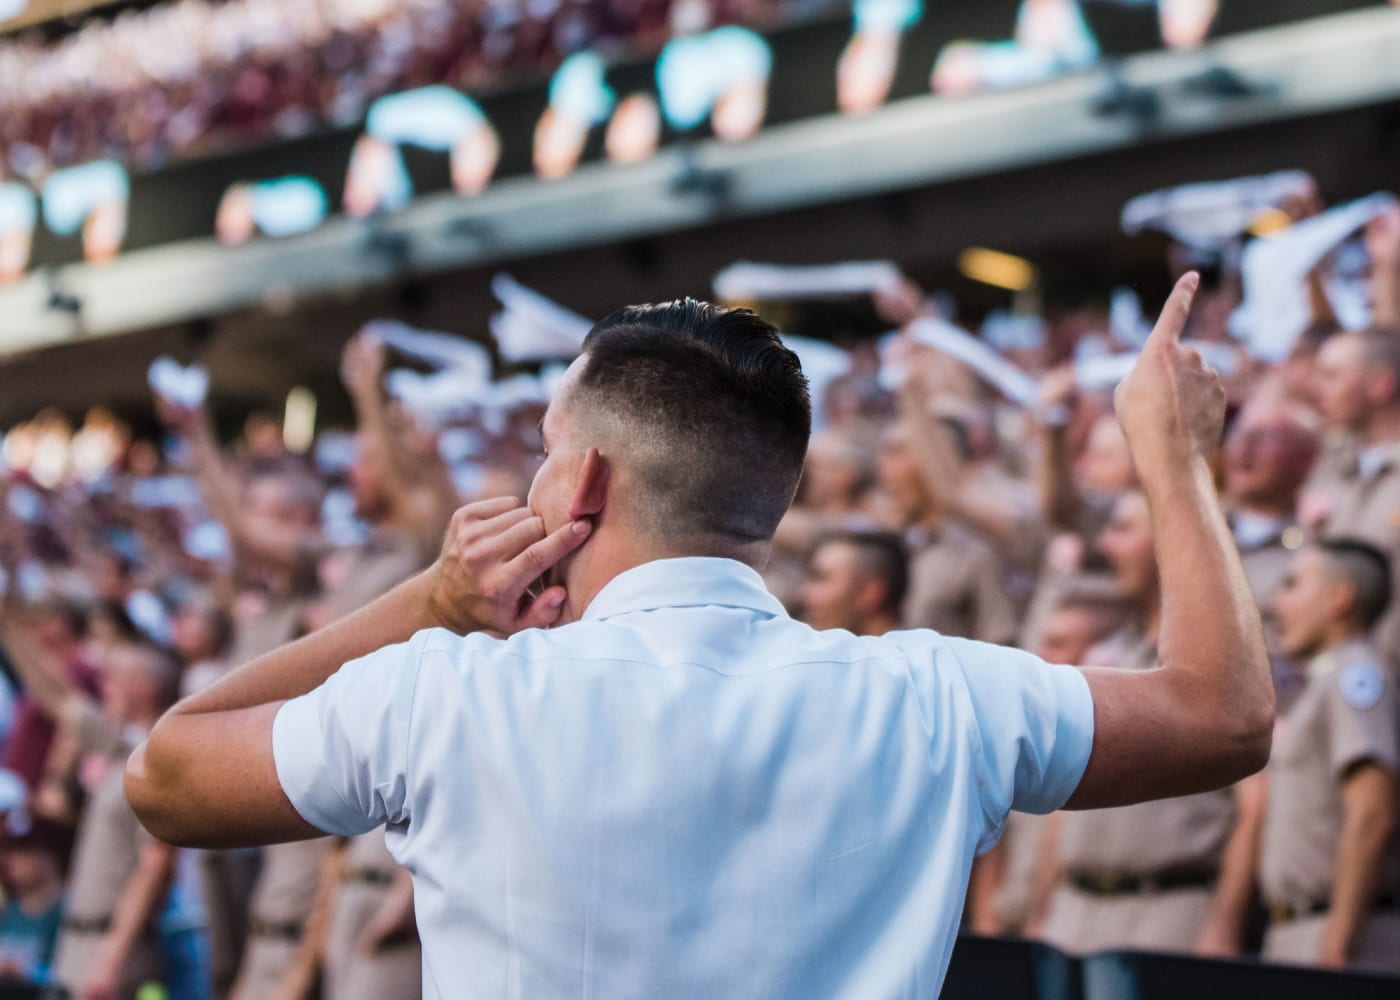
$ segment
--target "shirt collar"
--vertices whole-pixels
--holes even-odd
[[[1237,545],[1244,549],[1253,549],[1279,541],[1284,531],[1293,523],[1289,517],[1262,515],[1237,510],[1230,518],[1230,523]]]
[[[732,559],[709,557],[684,557],[651,561],[618,574],[601,589],[582,614],[581,620],[602,620],[626,613],[667,608],[713,606],[746,608],[771,616],[786,616],[785,608],[767,590],[760,575],[751,567]]]
[[[1400,458],[1400,442],[1387,442],[1362,448],[1357,454],[1356,459],[1357,474],[1363,479],[1369,480],[1381,472],[1393,467]]]

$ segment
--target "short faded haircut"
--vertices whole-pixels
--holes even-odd
[[[669,303],[624,307],[598,322],[582,344],[587,361],[573,389],[583,421],[610,423],[627,467],[634,472],[642,495],[635,498],[644,529],[672,538],[744,544],[769,540],[793,499],[810,437],[811,413],[807,382],[796,355],[784,346],[775,328],[749,310],[725,308],[687,298]]]

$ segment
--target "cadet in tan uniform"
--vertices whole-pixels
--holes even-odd
[[[1335,479],[1310,483],[1314,510],[1308,512],[1317,522],[1322,537],[1352,537],[1373,544],[1390,558],[1393,572],[1400,563],[1400,441],[1400,336],[1393,331],[1372,330],[1339,334],[1325,343],[1317,363],[1316,394],[1324,418],[1332,429],[1351,433],[1352,447]],[[1400,607],[1392,606],[1375,630],[1375,640],[1389,659],[1400,663]]]
[[[1067,952],[1082,953],[1115,948],[1228,954],[1240,950],[1239,935],[1252,890],[1254,852],[1263,805],[1258,784],[1243,783],[1235,788],[1111,809],[1063,813],[1057,820],[1059,877],[1045,918],[1045,940]],[[1144,671],[1158,667],[1157,632],[1160,619],[1160,597],[1149,512],[1141,493],[1131,492],[1121,497],[1098,545],[1115,570],[1123,598],[1132,604],[1133,621],[1089,657],[1092,664]]]
[[[1281,398],[1267,397],[1250,402],[1234,421],[1225,445],[1225,477],[1229,524],[1237,544],[1248,581],[1261,610],[1280,710],[1285,712],[1302,685],[1300,669],[1281,652],[1271,610],[1274,593],[1292,565],[1293,556],[1305,539],[1298,522],[1298,500],[1318,455],[1318,436],[1306,413]]]
[[[288,885],[301,883],[295,899],[297,933],[280,950],[279,975],[263,993],[246,996],[297,997],[305,994],[321,965],[326,1000],[406,1000],[421,994],[421,954],[412,917],[412,886],[386,850],[382,828],[340,845],[338,856],[327,859],[325,849],[298,857],[286,852],[301,845],[278,845],[267,850]],[[443,527],[434,511],[435,491],[426,483],[413,483],[393,461],[395,448],[378,379],[383,367],[383,350],[371,338],[357,337],[347,348],[341,371],[359,416],[358,448],[349,478],[357,515],[371,524],[371,536],[362,547],[325,555],[322,576],[327,592],[307,608],[306,625],[313,632],[361,608],[425,567],[436,554],[436,541]],[[254,912],[267,912],[277,908],[277,899],[265,898]],[[285,881],[280,874],[271,881],[279,887]],[[322,885],[323,874],[334,880]]]
[[[126,757],[173,700],[177,675],[175,666],[158,650],[142,646],[123,646],[112,652],[103,681],[102,707],[76,695],[65,710],[63,742],[72,741],[73,758],[82,760],[80,772],[93,783],[77,834],[64,916],[53,967],[53,978],[79,1000],[120,1000],[133,997],[143,983],[161,980],[162,968],[155,920],[164,904],[174,870],[174,849],[153,839],[140,825],[125,798],[122,771]],[[65,755],[64,748],[55,746],[55,755]]]
[[[967,922],[974,933],[997,935],[1018,935],[1039,930],[1044,920],[1044,903],[1048,902],[1045,866],[1044,842],[1048,833],[1053,836],[1053,817],[1014,812],[1009,816],[1001,839],[993,849],[975,861],[968,895]],[[1043,627],[1037,654],[1049,663],[1085,663],[1090,649],[1122,627],[1125,613],[1123,605],[1092,591],[1064,591]]]
[[[896,425],[882,439],[877,465],[879,483],[892,509],[891,514],[904,530],[910,554],[908,590],[900,616],[907,626],[931,628],[946,634],[997,643],[1011,643],[1016,633],[1018,620],[1014,605],[1004,585],[998,560],[990,545],[966,529],[948,520],[932,501],[911,451],[908,428]]]
[[[347,841],[328,929],[324,960],[324,996],[329,1000],[413,1000],[421,995],[422,956],[414,921],[411,877],[393,860],[385,844],[383,827]]]
[[[1382,553],[1361,543],[1331,540],[1301,550],[1277,598],[1276,611],[1285,650],[1308,662],[1307,684],[1289,715],[1280,724],[1269,766],[1269,801],[1260,854],[1260,883],[1272,916],[1263,951],[1271,961],[1400,973],[1400,884],[1397,880],[1396,779],[1400,769],[1400,699],[1394,674],[1366,634],[1390,605],[1390,568]]]

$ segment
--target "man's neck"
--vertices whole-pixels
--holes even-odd
[[[767,564],[771,543],[765,542],[729,548],[721,546],[690,550],[681,547],[655,546],[611,528],[595,527],[593,535],[571,558],[564,580],[567,595],[560,624],[577,621],[600,592],[616,577],[632,569],[661,559],[691,557],[731,558],[761,571]]]
[[[895,614],[886,612],[877,612],[865,619],[856,633],[860,635],[871,636],[882,636],[889,632],[899,630],[901,626],[901,622]]]
[[[1344,621],[1332,623],[1326,630],[1322,644],[1315,655],[1319,655],[1332,652],[1352,642],[1363,640],[1367,637],[1367,632],[1352,622]]]
[[[1230,509],[1232,514],[1271,520],[1292,520],[1296,515],[1296,500],[1294,496],[1290,496],[1268,499],[1257,499],[1248,500],[1231,498]]]

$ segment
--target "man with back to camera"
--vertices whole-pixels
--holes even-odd
[[[1396,838],[1396,777],[1400,759],[1400,701],[1393,672],[1368,634],[1391,604],[1391,569],[1385,555],[1368,544],[1336,538],[1300,549],[1274,600],[1282,649],[1307,665],[1307,679],[1294,707],[1280,724],[1276,750],[1268,766],[1269,794],[1259,859],[1259,880],[1271,917],[1263,955],[1273,961],[1355,968],[1386,973],[1400,973],[1400,884]]]
[[[439,562],[362,611],[233,675],[170,712],[128,764],[128,795],[151,830],[174,843],[225,844],[361,832],[387,821],[393,854],[413,873],[427,996],[882,997],[938,994],[954,942],[972,857],[993,844],[1009,811],[1103,806],[1227,785],[1266,761],[1274,706],[1258,616],[1221,514],[1204,456],[1219,438],[1224,398],[1217,377],[1178,342],[1196,282],[1185,278],[1118,397],[1165,545],[1161,671],[1100,671],[1048,665],[1028,654],[918,630],[864,638],[794,623],[762,588],[757,570],[799,475],[809,424],[804,378],[771,326],[751,314],[688,301],[620,310],[594,328],[542,421],[547,454],[524,508],[510,498],[470,505],[457,513]]]

